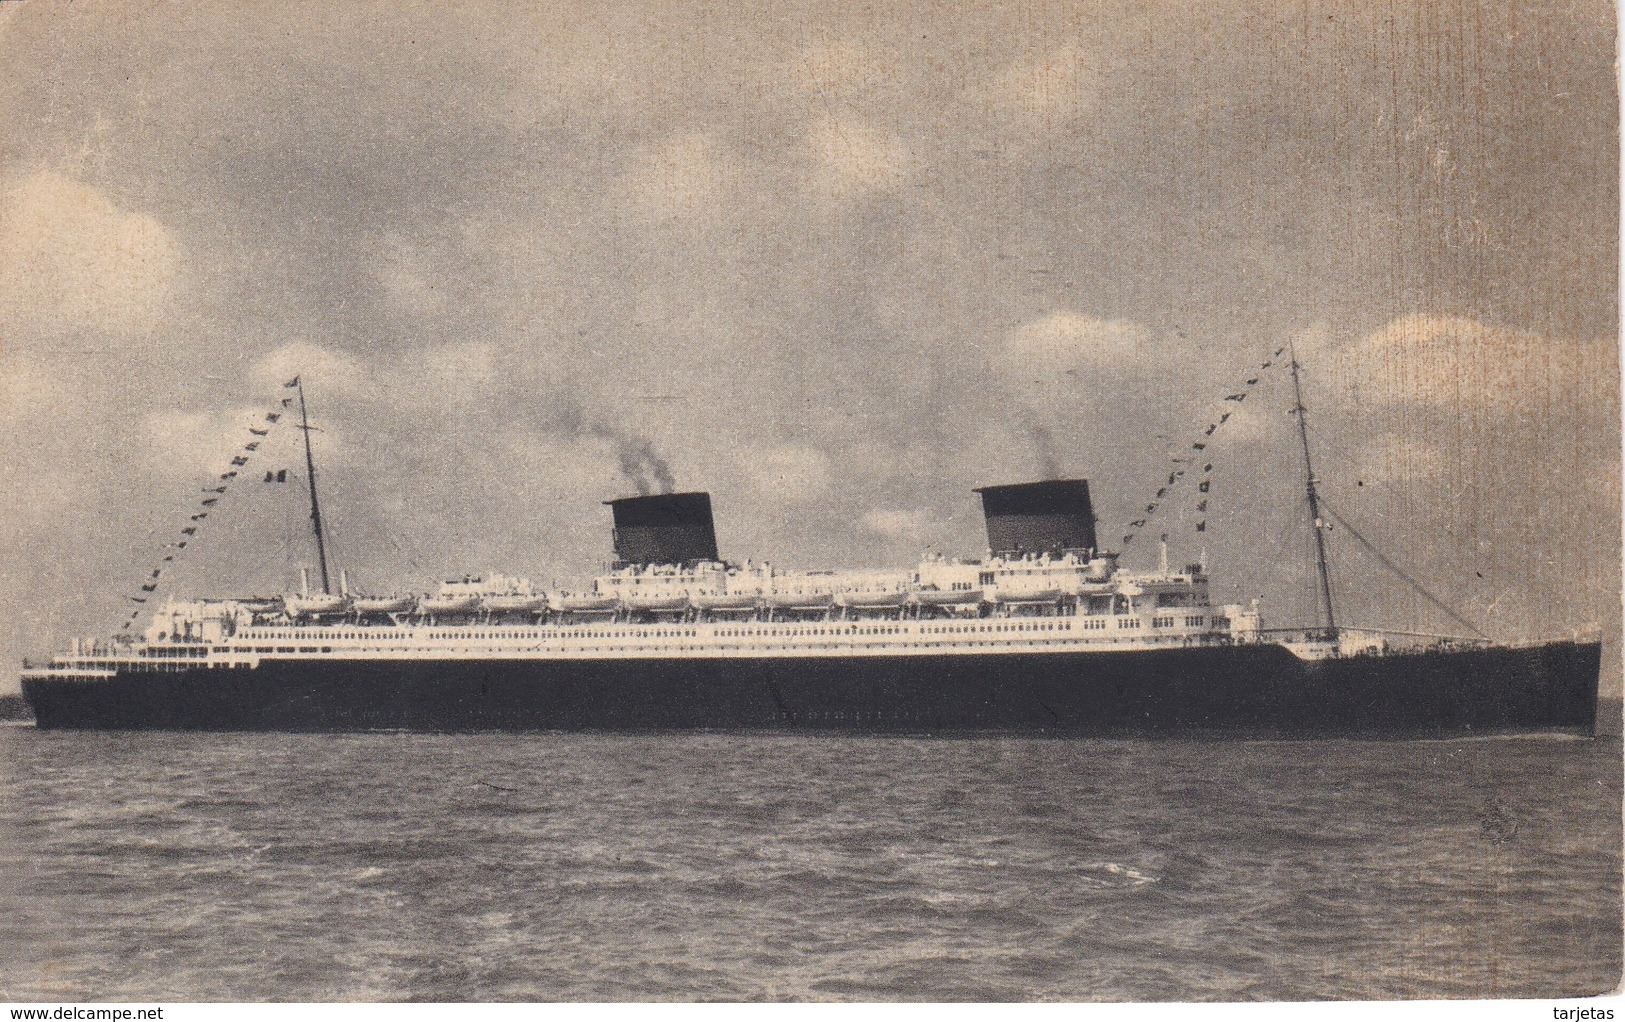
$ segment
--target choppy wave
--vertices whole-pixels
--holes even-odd
[[[750,736],[79,735],[0,729],[0,996],[15,1000],[691,1000],[695,999],[1156,1000],[1574,996],[1611,988],[1620,973],[1620,749],[1618,741],[1168,742]]]

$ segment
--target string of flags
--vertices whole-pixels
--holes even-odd
[[[1142,516],[1128,523],[1129,531],[1122,536],[1122,546],[1126,548],[1131,545],[1139,530],[1145,527],[1187,473],[1186,468],[1177,468],[1170,472],[1164,484],[1158,488],[1152,499],[1145,507]],[[1191,456],[1174,458],[1177,464],[1194,464],[1195,456],[1204,453],[1215,434],[1227,424],[1235,414],[1235,409],[1224,412],[1206,426],[1188,448]],[[1264,372],[1275,366],[1287,349],[1283,346],[1275,350],[1244,383],[1241,389],[1226,396],[1223,402],[1240,404],[1245,401],[1263,377]],[[1208,495],[1211,489],[1213,463],[1205,462],[1201,469],[1197,492],[1202,497],[1196,502],[1195,509],[1199,517],[1195,527],[1196,532],[1205,534],[1207,522]]]
[[[200,523],[207,519],[214,506],[239,477],[239,471],[247,466],[251,458],[293,402],[292,396],[279,399],[274,410],[267,412],[247,429],[251,437],[230,460],[228,470],[218,476],[217,485],[202,490],[207,496],[201,498],[198,505],[200,509],[189,516],[190,523],[180,529],[180,540],[165,545],[166,553],[139,588],[140,595],[129,596],[129,601],[136,605],[119,630],[126,633],[134,624],[143,608],[157,588],[165,570],[196,537]],[[265,472],[264,482],[269,483],[287,482],[287,469]],[[283,385],[284,390],[299,387],[300,380],[297,376]]]

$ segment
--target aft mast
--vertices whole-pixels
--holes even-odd
[[[1335,620],[1324,537],[1325,524],[1322,516],[1317,488],[1317,479],[1313,470],[1307,436],[1304,405],[1301,397],[1300,366],[1295,354],[1295,346],[1289,346],[1294,394],[1294,412],[1297,422],[1305,470],[1306,492],[1311,528],[1315,541],[1321,604],[1328,632],[1335,638],[1337,629]]]
[[[311,510],[311,518],[315,535],[323,593],[331,594],[323,530],[316,485],[316,478],[310,437],[311,427],[309,423],[301,377],[295,377],[293,384],[298,389],[301,417],[301,429],[304,436],[304,445],[307,464],[307,476]]]

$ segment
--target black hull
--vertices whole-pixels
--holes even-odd
[[[1561,642],[1538,646],[1301,661],[1281,647],[1263,645],[1118,652],[822,658],[592,660],[268,661],[255,669],[197,669],[174,672],[128,672],[106,681],[28,678],[23,686],[40,728],[340,731],[399,729],[420,731],[773,729],[901,733],[995,731],[1067,734],[1123,734],[1221,732],[1257,735],[1437,735],[1559,730],[1591,735],[1595,724],[1601,644]]]

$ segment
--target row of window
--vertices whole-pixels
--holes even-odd
[[[858,626],[849,625],[812,627],[790,630],[768,627],[724,628],[712,633],[718,637],[767,637],[793,635],[898,635],[905,630],[897,625]],[[918,634],[1004,633],[1009,632],[1072,630],[1074,621],[1067,619],[1051,619],[1026,622],[995,622],[972,624],[917,625]],[[619,629],[612,631],[600,631],[587,626],[588,630],[564,632],[585,637],[624,639],[650,638],[699,637],[698,628]],[[422,636],[431,640],[476,639],[492,640],[539,639],[545,636],[541,630],[457,631],[430,631]],[[320,639],[363,640],[403,636],[351,631],[280,634],[251,631],[245,632],[245,638]],[[1102,617],[1075,618],[1079,630],[1100,630],[1107,628],[1107,619]],[[1174,628],[1176,619],[1170,615],[1152,618],[1151,628]],[[1139,618],[1119,617],[1115,619],[1118,629],[1133,629],[1139,626]],[[1205,616],[1189,616],[1183,619],[1187,627],[1200,627],[1206,624]],[[294,652],[293,647],[254,647],[255,653]],[[299,652],[315,652],[313,648],[300,648]],[[561,634],[559,630],[551,630],[548,636]],[[193,655],[202,655],[204,650],[195,650]]]
[[[1176,619],[1172,616],[1153,617],[1152,628],[1170,628],[1175,626]],[[1206,619],[1202,616],[1186,616],[1183,621],[1184,625],[1188,627],[1200,627],[1206,625]]]

